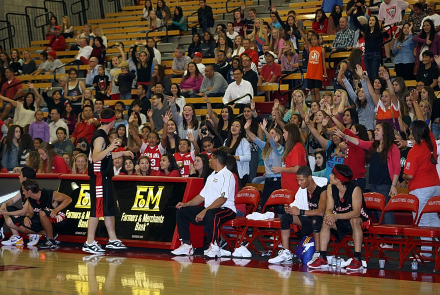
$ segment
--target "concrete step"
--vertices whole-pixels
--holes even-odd
[[[174,52],[178,44],[174,42],[170,42],[168,43],[161,43],[157,44],[157,48],[161,53],[166,52]]]

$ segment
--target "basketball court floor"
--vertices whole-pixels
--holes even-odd
[[[268,265],[266,259],[205,259],[201,256],[187,257],[174,257],[165,251],[155,253],[131,250],[124,253],[110,253],[101,257],[82,253],[78,247],[62,247],[53,251],[39,251],[35,248],[31,249],[18,247],[3,247],[1,251],[0,264],[0,294],[14,295],[29,294],[79,294],[83,295],[96,294],[152,295],[167,294],[305,294],[339,295],[384,294],[388,295],[411,294],[440,294],[440,275],[432,272],[433,265],[426,267],[427,272],[400,271],[387,269],[381,270],[376,266],[369,267],[365,272],[348,274],[343,270],[330,269],[326,271],[308,271],[305,266],[298,263],[287,265]]]

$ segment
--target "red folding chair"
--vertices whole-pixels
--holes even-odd
[[[230,248],[233,249],[240,246],[243,235],[243,231],[246,225],[247,217],[238,217],[234,219],[226,222],[222,226],[220,230],[220,234],[225,240]],[[248,187],[248,186],[239,191],[235,198],[235,205],[242,204],[247,205],[245,216],[254,212],[257,210],[258,205],[260,197],[260,192],[253,187]]]
[[[248,228],[253,228],[252,237],[244,236],[241,238],[248,239],[249,243],[248,249],[252,249],[257,253],[258,253],[257,249],[253,244],[255,240],[258,240],[266,251],[268,251],[270,247],[267,247],[266,242],[273,243],[272,252],[272,258],[281,240],[281,233],[280,231],[281,221],[280,217],[267,220],[247,220],[245,229],[243,233],[247,233]],[[292,203],[294,201],[295,195],[292,191],[285,189],[281,189],[274,191],[268,199],[261,212],[265,212],[266,207],[278,205],[284,205]],[[274,236],[273,240],[269,239],[264,239],[263,236]]]
[[[366,206],[366,209],[371,210],[379,211],[383,212],[385,205],[386,200],[384,196],[379,193],[372,192],[368,193],[364,193],[363,195]],[[333,246],[332,251],[332,255],[336,255],[340,252],[341,248],[344,248],[345,254],[351,257],[353,253],[347,243],[348,241],[352,240],[352,236],[347,234],[340,242],[336,244],[336,240],[332,237]],[[363,241],[364,245],[368,245],[370,241],[369,237],[364,237]],[[369,226],[371,227],[377,225],[377,223]]]
[[[401,268],[406,260],[411,260],[413,259],[407,258],[408,254],[412,254],[413,258],[417,255],[420,259],[424,265],[426,263],[423,261],[435,261],[434,272],[438,270],[440,266],[440,256],[439,250],[440,242],[435,239],[428,241],[423,240],[414,238],[418,237],[435,238],[440,238],[440,227],[417,226],[420,222],[422,215],[428,213],[440,213],[440,196],[437,196],[430,199],[424,207],[422,211],[419,215],[416,222],[416,226],[411,228],[403,228],[403,234],[406,238],[405,248],[400,260],[399,268]],[[417,248],[417,246],[429,246],[433,247],[434,251],[422,251]],[[434,254],[435,259],[422,256],[421,252]]]
[[[400,211],[413,212],[417,217],[418,213],[419,200],[416,196],[409,194],[398,194],[392,197],[384,209],[378,224],[370,227],[368,231],[371,235],[370,239],[371,243],[370,247],[366,250],[366,259],[367,263],[372,254],[375,250],[378,252],[380,257],[388,262],[388,258],[385,254],[383,249],[380,246],[381,243],[396,244],[400,247],[398,249],[400,256],[398,257],[402,257],[403,251],[402,247],[405,243],[405,241],[402,237],[404,228],[410,227],[414,227],[416,219],[414,217],[411,226],[400,224],[382,224],[384,216],[386,212]],[[386,249],[390,251],[394,249]]]

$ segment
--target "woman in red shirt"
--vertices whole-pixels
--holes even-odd
[[[409,193],[415,195],[419,200],[419,214],[427,203],[432,197],[440,195],[440,180],[436,168],[436,163],[437,147],[434,136],[430,131],[428,125],[423,121],[419,120],[413,122],[411,128],[415,143],[409,152],[405,163],[404,170],[403,179],[408,181],[408,185]],[[440,220],[437,213],[428,213],[421,216],[419,226],[423,226],[440,227]],[[431,247],[421,246],[422,251],[430,251]],[[420,238],[423,240],[430,240],[427,238]],[[431,256],[431,254],[427,254],[423,256]]]
[[[273,167],[271,172],[277,173],[281,173],[281,187],[284,189],[290,189],[295,195],[299,187],[296,178],[296,172],[300,166],[307,165],[305,148],[304,147],[301,136],[301,132],[298,126],[293,123],[289,123],[284,126],[283,131],[283,136],[286,142],[285,150],[282,159],[283,163],[283,167]]]
[[[135,166],[135,160],[134,160],[130,158],[124,158],[122,167],[121,171],[119,175],[136,175]]]
[[[72,169],[71,174],[83,174],[88,175],[88,162],[86,154],[80,153],[74,157],[73,165]]]
[[[38,173],[59,173],[66,174],[70,173],[70,169],[63,158],[61,156],[57,155],[52,146],[48,142],[43,142],[39,147],[38,152],[42,161],[40,161]]]
[[[328,24],[328,18],[323,9],[317,9],[315,13],[315,18],[313,22],[312,23],[312,27],[313,31],[317,34],[327,34]]]
[[[136,175],[141,176],[150,176],[152,169],[151,171],[150,159],[149,157],[144,155],[140,157],[138,163],[135,167]]]
[[[179,168],[175,159],[173,155],[171,154],[165,154],[161,157],[160,166],[160,170],[156,172],[155,172],[154,176],[160,176],[177,177],[181,177],[180,173]]]

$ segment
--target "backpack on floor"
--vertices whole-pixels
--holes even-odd
[[[302,263],[306,264],[312,259],[315,249],[315,245],[314,238],[310,236],[304,236],[298,246],[295,252],[295,253],[298,258]]]

